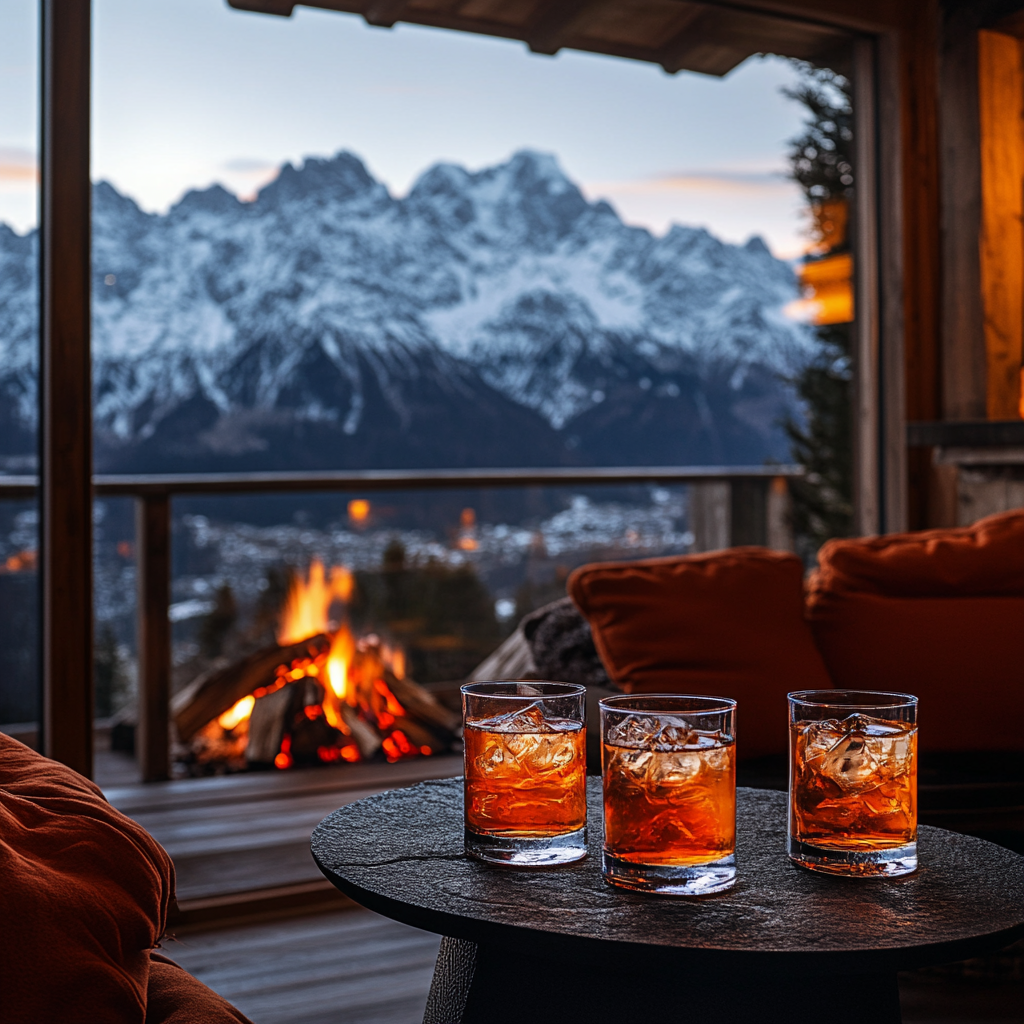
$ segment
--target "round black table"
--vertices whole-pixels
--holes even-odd
[[[607,885],[600,875],[601,816],[600,779],[588,779],[590,854],[583,862],[530,872],[485,865],[463,855],[462,779],[432,781],[358,801],[330,814],[313,831],[311,852],[325,876],[358,903],[385,916],[443,936],[424,1024],[501,1024],[506,1021],[569,1024],[700,1021],[704,1024],[763,1024],[804,1019],[899,1022],[900,1016],[896,971],[973,957],[1002,947],[1024,933],[1024,857],[982,840],[929,827],[919,829],[920,869],[913,875],[895,879],[846,879],[811,873],[792,866],[785,854],[786,796],[773,791],[738,789],[737,885],[725,893],[690,899],[647,896]]]

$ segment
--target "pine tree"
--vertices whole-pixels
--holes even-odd
[[[814,357],[792,381],[803,407],[804,421],[788,418],[784,423],[794,461],[805,468],[806,476],[792,482],[793,524],[800,552],[809,562],[820,545],[829,538],[851,535],[853,527],[852,397],[852,323],[816,326],[818,346]],[[803,76],[802,85],[785,93],[805,106],[809,115],[802,134],[789,141],[790,176],[801,186],[807,200],[811,217],[812,259],[837,256],[851,249],[845,229],[845,213],[853,197],[853,119],[849,81],[834,71],[797,62]]]

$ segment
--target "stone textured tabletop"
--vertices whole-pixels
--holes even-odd
[[[521,950],[526,939],[537,954],[620,964],[632,955],[678,957],[684,949],[689,963],[754,969],[856,973],[901,970],[975,956],[1003,946],[1024,933],[1024,857],[981,840],[929,827],[919,829],[920,868],[914,875],[893,879],[845,879],[810,873],[794,867],[785,855],[786,797],[780,792],[738,789],[737,885],[725,893],[694,899],[656,897],[613,888],[600,875],[601,813],[600,779],[588,779],[590,856],[576,864],[541,870],[512,870],[476,862],[463,854],[462,779],[438,780],[360,800],[332,813],[313,831],[311,853],[327,878],[360,904],[393,919],[456,938]]]

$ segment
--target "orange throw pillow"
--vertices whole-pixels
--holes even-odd
[[[152,953],[151,958],[147,1013],[144,1024],[251,1024],[250,1020],[224,999],[192,976],[172,960],[158,953]]]
[[[919,697],[920,748],[933,751],[1024,750],[1024,510],[984,518],[970,527],[829,542],[819,552],[819,569],[810,580],[807,615],[835,687],[906,691]]]
[[[612,679],[627,692],[707,694],[737,699],[737,754],[743,759],[787,751],[787,693],[793,690],[830,687],[829,677],[804,618],[802,564],[796,556],[749,546],[696,555],[627,562],[593,564],[579,568],[568,579],[568,593],[590,623],[596,646]]]
[[[0,1018],[11,1021],[60,1022],[64,1024],[143,1024],[146,1014],[151,949],[161,937],[173,888],[173,868],[167,855],[142,827],[113,808],[93,783],[65,766],[40,755],[10,737],[0,734],[0,941]]]

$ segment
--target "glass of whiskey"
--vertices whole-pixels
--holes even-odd
[[[790,725],[789,856],[799,866],[820,872],[859,877],[905,875],[917,869],[917,698],[908,694],[849,690],[798,691],[788,696]]]
[[[465,848],[468,855],[490,863],[523,867],[544,867],[576,861],[586,856],[586,769],[585,686],[547,681],[514,681],[510,682],[474,682],[461,686],[464,724],[465,763],[464,780]]]
[[[627,888],[666,895],[697,896],[729,889],[735,882],[736,785],[735,780],[735,701],[716,697],[671,695],[627,695],[600,700],[604,805],[603,875],[608,882]]]

